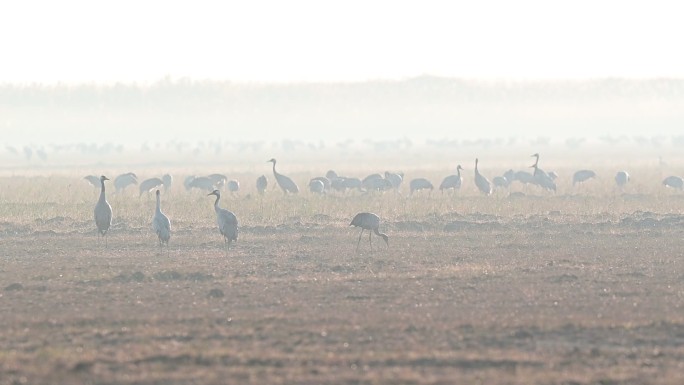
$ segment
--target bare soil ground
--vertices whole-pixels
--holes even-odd
[[[201,225],[176,222],[170,249],[160,252],[148,227],[116,224],[106,247],[99,245],[91,221],[54,217],[30,226],[7,220],[0,224],[0,326],[0,384],[268,384],[455,384],[683,384],[684,376],[684,216],[638,212],[627,215],[596,214],[580,216],[549,212],[542,215],[447,214],[414,220],[390,220],[382,225],[391,238],[389,251],[376,236],[373,254],[364,235],[359,254],[354,250],[359,230],[347,227],[347,218],[321,215],[269,226],[243,225],[238,243],[226,252],[210,220]]]

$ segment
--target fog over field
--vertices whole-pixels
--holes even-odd
[[[403,167],[453,161],[458,158],[479,156],[493,161],[539,151],[552,151],[559,158],[592,156],[595,162],[614,161],[617,153],[623,162],[655,163],[661,157],[672,162],[681,162],[684,142],[684,79],[605,79],[583,80],[491,81],[425,76],[399,80],[335,83],[238,83],[167,78],[144,86],[132,83],[67,85],[13,84],[0,85],[1,168],[50,168],[117,164],[143,166],[152,164],[179,167],[203,166],[238,167],[273,156],[288,157],[292,163],[338,164],[387,159],[388,163],[398,162]]]

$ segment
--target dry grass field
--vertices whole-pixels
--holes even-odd
[[[614,189],[613,170],[596,170],[602,177],[574,190],[567,181],[570,170],[559,170],[564,179],[556,195],[518,186],[487,198],[476,193],[468,169],[463,190],[456,194],[424,193],[409,197],[393,193],[315,196],[306,191],[288,197],[270,188],[263,199],[253,192],[256,174],[238,174],[244,189],[238,197],[225,196],[220,205],[235,212],[241,223],[239,241],[226,251],[215,225],[213,199],[204,193],[184,191],[180,174],[168,195],[162,195],[163,209],[172,221],[171,247],[160,251],[150,225],[154,207],[153,196],[138,198],[137,188],[116,197],[112,184],[107,187],[115,218],[106,248],[98,243],[92,213],[98,192],[78,176],[0,177],[0,384],[577,384],[684,384],[684,194],[663,188],[652,170],[633,171],[634,181],[624,192]],[[380,228],[390,236],[389,249],[375,236],[371,254],[366,236],[355,253],[358,230],[347,225],[358,211],[372,211],[384,218]],[[426,173],[436,186],[448,170]],[[309,174],[293,174],[303,191]]]

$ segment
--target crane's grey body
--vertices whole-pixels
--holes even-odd
[[[299,189],[295,182],[290,178],[277,172],[275,168],[276,164],[276,158],[269,159],[266,163],[271,162],[273,165],[273,173],[277,183],[281,188],[285,194],[290,193],[298,193]]]
[[[357,244],[356,251],[358,252],[360,241],[363,234],[364,230],[369,230],[369,242],[372,253],[372,240],[371,242],[372,232],[383,238],[389,248],[387,235],[379,232],[380,218],[375,214],[367,212],[358,213],[358,214],[351,220],[350,226],[361,227],[361,232]]]
[[[226,175],[220,174],[214,173],[216,174],[211,174],[206,177],[210,180],[211,180],[213,187],[214,185],[216,189],[221,189],[226,185],[228,181],[228,177]]]
[[[137,185],[138,183],[136,174],[131,172],[123,174],[116,177],[114,181],[114,184],[117,194],[123,192],[128,186],[133,185]]]
[[[206,191],[213,191],[216,187],[213,181],[208,177],[195,177],[188,182],[186,188],[190,190],[190,189],[195,188]]]
[[[596,177],[596,173],[594,171],[590,170],[578,170],[573,176],[573,186],[577,183],[582,183],[592,178]]]
[[[621,188],[625,186],[629,181],[630,180],[630,176],[628,172],[624,171],[618,171],[615,177],[616,184]]]
[[[104,175],[100,177],[101,189],[100,195],[98,201],[95,206],[94,212],[94,216],[96,224],[98,231],[98,237],[105,237],[109,229],[111,225],[112,219],[112,209],[110,205],[106,199],[105,189],[105,185],[104,181],[109,179]],[[107,241],[106,237],[105,239],[105,243]]]
[[[385,173],[385,180],[388,180],[391,184],[392,188],[398,191],[402,183],[404,178],[404,174],[402,173],[391,173],[387,170]]]
[[[230,192],[234,194],[238,192],[240,188],[239,181],[235,180],[229,180],[227,184],[227,190]]]
[[[321,194],[325,193],[325,186],[323,182],[321,180],[317,179],[311,179],[309,183],[309,188],[310,192],[315,193]]]
[[[682,190],[683,188],[684,190],[684,181],[681,177],[677,176],[670,176],[666,178],[665,178],[662,183],[664,186]]]
[[[207,195],[216,195],[216,200],[214,204],[214,208],[216,213],[219,232],[224,238],[225,245],[229,247],[232,241],[237,241],[238,235],[238,222],[235,214],[225,209],[219,207],[219,203],[221,195],[219,190],[215,190]]]
[[[475,183],[479,190],[486,195],[491,195],[492,191],[491,183],[487,178],[480,174],[478,167],[479,159],[476,158],[475,165]]]
[[[429,189],[431,192],[434,188],[431,182],[424,178],[416,178],[411,180],[409,185],[410,189],[410,194],[408,195],[414,195],[412,194],[416,191],[428,189]]]
[[[152,223],[153,228],[158,237],[159,243],[160,248],[165,244],[168,246],[171,234],[171,226],[170,221],[166,215],[161,211],[160,196],[160,192],[158,189],[156,192],[156,208]]]
[[[167,193],[171,186],[173,181],[173,177],[169,174],[164,174],[161,179],[162,179],[164,187],[164,192]]]
[[[256,187],[259,194],[263,194],[266,190],[268,185],[268,181],[266,175],[262,175],[256,179]]]
[[[457,190],[461,188],[463,180],[461,173],[462,168],[460,164],[456,168],[458,174],[450,175],[444,178],[439,187],[440,191],[449,190],[449,189],[453,190]]]
[[[326,192],[330,190],[331,186],[331,181],[329,178],[322,176],[318,176],[320,177],[315,177],[310,180],[309,184],[311,185],[311,182],[314,181],[319,181],[323,184],[324,192]]]
[[[156,178],[150,178],[145,180],[139,184],[139,196],[142,196],[143,193],[148,193],[152,190],[161,186],[164,184],[163,180],[155,177]]]

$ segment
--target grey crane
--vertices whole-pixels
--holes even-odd
[[[491,183],[487,178],[480,174],[478,167],[479,159],[476,158],[475,163],[475,183],[479,190],[486,195],[491,195],[492,191]]]
[[[333,170],[328,170],[325,175],[326,177],[327,178],[331,180],[338,177],[337,173]]]
[[[166,173],[168,174],[164,174],[161,179],[162,179],[164,187],[164,192],[167,193],[171,186],[173,181],[173,178],[170,174]]]
[[[536,169],[533,175],[533,183],[547,190],[556,192],[557,188],[553,179],[549,175],[542,171],[538,171],[538,166],[536,162],[532,167]]]
[[[321,180],[317,179],[311,179],[309,183],[309,188],[310,192],[315,193],[321,194],[325,193],[325,186],[323,182]]]
[[[410,191],[409,195],[413,195],[414,192],[420,190],[429,189],[431,192],[434,188],[432,184],[432,183],[425,178],[416,178],[411,180],[409,185],[410,189]]]
[[[238,192],[240,188],[239,181],[235,180],[230,180],[229,182],[228,180],[227,187],[228,191],[234,194]]]
[[[373,231],[377,235],[383,238],[389,248],[388,237],[386,234],[379,232],[380,218],[375,214],[367,212],[363,212],[358,214],[351,220],[350,226],[361,227],[361,232],[357,244],[356,251],[358,252],[360,241],[363,234],[364,230],[369,230],[369,242],[372,253],[372,241],[371,239]]]
[[[664,186],[682,190],[683,188],[684,190],[684,181],[681,177],[677,176],[668,176],[668,177],[664,179],[662,183]]]
[[[227,247],[229,247],[232,241],[237,241],[238,235],[238,221],[235,215],[230,211],[219,207],[219,202],[221,198],[221,194],[219,190],[215,190],[208,194],[216,196],[214,207],[216,213],[219,232],[223,237]]]
[[[276,166],[276,158],[269,159],[266,163],[271,162],[273,165],[273,173],[277,183],[281,188],[285,194],[290,193],[298,193],[299,189],[295,182],[290,178],[277,172],[275,168]]]
[[[256,179],[256,187],[258,192],[263,195],[266,190],[268,185],[268,181],[266,175],[262,175]]]
[[[117,193],[124,192],[125,188],[131,185],[138,184],[137,178],[136,174],[131,172],[122,174],[116,177],[114,181],[114,185]]]
[[[389,181],[391,184],[392,188],[393,188],[398,191],[398,190],[402,183],[404,178],[404,174],[400,172],[401,173],[391,173],[387,170],[385,173],[385,179]]]
[[[158,178],[154,177],[156,178],[150,178],[145,180],[139,184],[139,197],[141,197],[143,193],[146,193],[163,185],[163,183],[162,179]]]
[[[625,186],[629,181],[630,180],[630,176],[628,172],[626,171],[618,171],[615,177],[615,181],[617,185],[621,188]]]
[[[94,216],[96,224],[98,231],[98,240],[100,236],[101,237],[105,238],[105,247],[107,244],[107,240],[106,235],[111,225],[112,219],[112,209],[109,203],[107,202],[105,192],[105,181],[110,179],[103,175],[100,177],[101,189],[99,199],[95,206],[94,211]]]
[[[309,185],[311,185],[311,182],[315,180],[319,181],[323,184],[325,193],[326,192],[329,191],[331,187],[331,180],[326,177],[322,176],[318,176],[320,177],[315,177],[310,180]]]
[[[575,172],[573,176],[573,186],[577,183],[582,183],[592,178],[596,177],[596,173],[594,171],[590,170],[580,170],[576,172]]]
[[[202,190],[209,191],[213,191],[216,187],[212,181],[209,177],[195,177],[187,184],[186,188],[190,189],[195,188]]]
[[[156,189],[156,206],[155,213],[153,217],[152,225],[153,229],[158,237],[160,249],[165,243],[168,246],[171,234],[171,226],[169,218],[161,211],[160,191]]]
[[[95,188],[100,187],[100,178],[94,175],[88,175],[83,178],[83,179],[87,181],[88,181],[89,184]]]
[[[226,175],[214,173],[207,176],[207,177],[212,183],[216,188],[221,189],[225,186],[228,180],[227,176]]]
[[[462,185],[463,179],[461,175],[461,170],[463,170],[462,166],[459,164],[456,169],[458,174],[449,175],[444,178],[439,187],[440,191],[449,190],[456,190],[460,189]]]
[[[539,160],[540,156],[538,152],[530,156],[536,158],[536,160],[533,166],[530,167],[535,168],[535,175],[539,173],[541,173],[547,175],[548,175],[544,170],[538,167]]]

